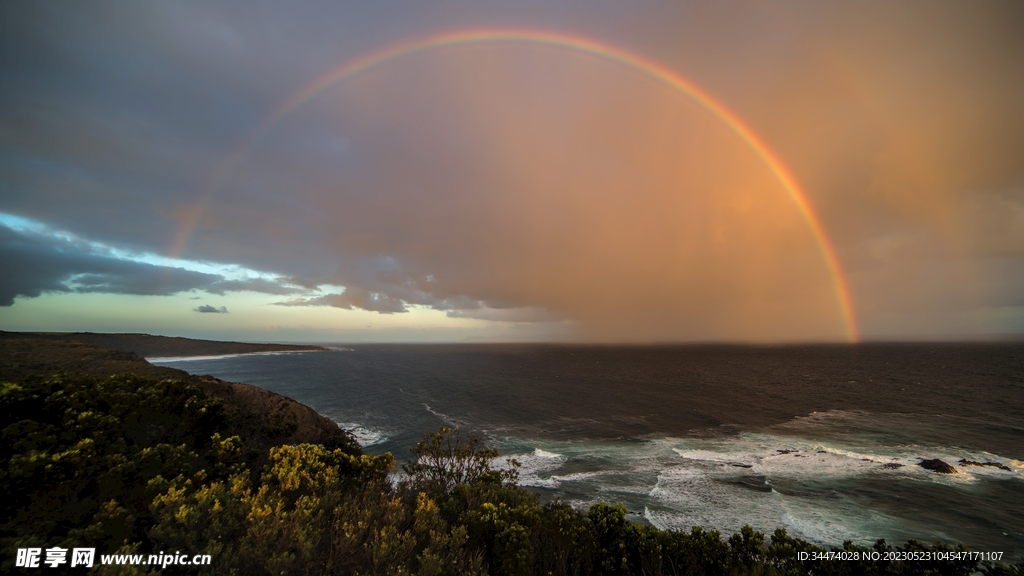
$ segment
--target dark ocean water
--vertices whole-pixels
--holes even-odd
[[[910,538],[965,543],[977,550],[1024,554],[1024,344],[874,344],[853,346],[757,347],[725,346],[621,347],[470,345],[361,345],[330,352],[153,361],[192,372],[252,384],[292,397],[354,431],[368,452],[391,452],[401,461],[423,433],[454,422],[483,435],[494,447],[522,462],[521,483],[540,492],[544,499],[559,498],[581,507],[600,501],[624,503],[634,516],[662,528],[688,529],[695,524],[732,534],[746,523],[766,533],[783,526],[795,535],[821,544],[836,545],[847,539],[868,544],[879,538],[900,542]],[[959,475],[936,474],[915,464],[936,457],[959,468]],[[1010,469],[959,465],[960,460],[997,463]]]

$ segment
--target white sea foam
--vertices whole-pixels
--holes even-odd
[[[778,494],[765,485],[765,490],[742,488],[720,481],[700,470],[683,466],[664,469],[648,495],[660,505],[655,509],[648,508],[646,517],[652,524],[662,529],[689,530],[693,525],[711,528],[730,534],[749,524],[756,529],[769,532],[782,525],[781,519],[784,512]]]
[[[909,520],[886,515],[841,486],[878,476],[892,482],[924,482],[964,488],[983,479],[1023,477],[1023,463],[988,453],[948,447],[892,444],[872,435],[825,439],[767,432],[714,437],[649,439],[643,442],[590,441],[548,442],[529,451],[522,450],[524,439],[507,438],[519,448],[515,457],[523,463],[520,484],[560,491],[559,496],[579,509],[598,501],[626,501],[656,527],[687,530],[696,525],[716,529],[728,535],[747,524],[767,534],[782,526],[794,535],[819,544],[834,545],[846,540],[868,545],[881,536],[896,539],[914,534],[934,539],[948,537],[928,525],[907,533]],[[916,465],[924,458],[939,458],[958,468],[959,475],[940,474]],[[993,466],[960,466],[960,458],[980,462],[995,462],[1012,468],[1012,473]]]
[[[448,425],[454,427],[459,425],[458,421],[452,418],[447,415],[434,410],[431,407],[425,403],[421,404],[432,414],[440,419]]]
[[[781,493],[760,477],[749,475],[744,478],[743,471],[727,476],[716,470],[705,470],[684,466],[663,470],[649,496],[658,506],[647,506],[644,517],[658,528],[688,531],[693,525],[715,529],[727,535],[738,531],[746,524],[768,535],[777,528],[786,528],[793,535],[820,544],[834,545],[845,540],[851,540],[863,544],[870,544],[881,534],[889,533],[900,524],[897,520],[867,509],[840,495],[833,494],[826,503],[816,497]]]
[[[515,460],[519,463],[519,483],[524,486],[545,487],[557,487],[559,481],[551,478],[551,472],[561,467],[565,460],[561,455],[545,451],[538,448],[530,453],[513,454],[508,457]],[[497,467],[502,468],[506,466],[504,458],[500,458],[493,464]]]
[[[709,450],[691,450],[676,448],[672,448],[673,451],[683,458],[691,460],[710,462],[720,464],[743,466],[753,466],[754,460],[750,454],[745,452],[717,452]]]
[[[784,512],[781,519],[791,534],[821,545],[835,545],[848,539],[862,545],[868,545],[877,540],[879,534],[891,533],[899,526],[899,521],[878,512],[866,509],[841,497],[830,500],[827,506],[823,506],[820,500],[800,497],[784,496],[779,500]]]
[[[832,412],[812,415],[797,426],[788,425],[775,430],[709,437],[649,438],[641,442],[608,440],[544,441],[502,436],[503,451],[520,462],[520,485],[551,490],[572,506],[583,509],[596,502],[622,502],[659,528],[689,531],[695,525],[732,534],[747,524],[768,535],[777,528],[786,528],[793,535],[821,545],[835,545],[845,540],[867,545],[882,537],[892,540],[914,537],[952,540],[933,526],[919,526],[913,517],[888,516],[851,488],[875,478],[898,484],[930,483],[963,489],[983,480],[1024,478],[1022,462],[983,452],[945,446],[900,443],[898,437],[872,432],[873,423],[858,425],[860,414]],[[958,468],[959,475],[940,474],[917,465],[922,459],[938,458]],[[812,431],[812,425],[839,421],[854,433],[830,434],[827,425]],[[1012,468],[1009,472],[994,466],[960,466],[959,459],[996,463]]]
[[[589,472],[580,472],[563,475],[551,475],[545,478],[536,475],[526,478],[521,478],[520,485],[529,486],[551,488],[557,488],[562,486],[567,483],[580,482],[587,481],[599,477],[613,475],[614,473],[603,471],[593,471]],[[603,487],[598,486],[597,490],[602,491]]]
[[[741,434],[734,437],[678,441],[678,445],[672,449],[678,456],[699,465],[746,469],[770,478],[809,479],[820,479],[882,474],[924,481],[955,485],[973,482],[983,478],[1001,478],[1016,477],[1024,479],[1024,468],[1011,466],[1012,460],[985,452],[975,452],[950,448],[875,444],[871,446],[849,446],[836,442],[825,442],[762,434]],[[917,465],[922,459],[938,458],[958,468],[960,473],[954,475],[938,474]],[[979,462],[991,462],[1010,467],[1010,472],[995,466],[966,466],[958,464],[961,459]]]
[[[362,426],[357,423],[343,422],[337,424],[340,428],[344,429],[350,433],[362,447],[373,446],[387,441],[389,437],[382,431]]]

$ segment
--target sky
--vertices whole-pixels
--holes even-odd
[[[912,339],[945,340],[1016,337],[1024,334],[1024,16],[1024,6],[1013,2],[526,2],[193,2],[3,3],[0,19],[0,330],[135,332],[217,339],[293,342],[835,342]]]

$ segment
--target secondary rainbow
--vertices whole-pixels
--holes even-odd
[[[788,169],[755,132],[730,110],[680,74],[650,59],[586,37],[555,32],[517,29],[475,29],[442,33],[400,42],[349,60],[298,90],[272,111],[254,132],[234,149],[217,168],[206,186],[206,193],[185,217],[170,251],[173,257],[180,255],[203,214],[210,199],[258,141],[291,112],[314,98],[328,88],[391,60],[426,50],[477,43],[526,43],[590,54],[626,67],[668,85],[689,97],[723,122],[759,156],[783,187],[803,217],[816,241],[831,276],[848,340],[856,343],[858,335],[851,297],[834,249],[800,185]]]

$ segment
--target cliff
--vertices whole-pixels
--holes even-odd
[[[107,377],[116,374],[133,374],[157,380],[176,379],[196,384],[212,399],[220,401],[233,429],[245,439],[245,449],[263,451],[272,446],[303,443],[322,444],[359,452],[356,441],[332,421],[304,405],[284,396],[247,384],[224,381],[210,376],[194,376],[176,369],[151,365],[142,358],[143,353],[164,356],[181,355],[186,351],[214,354],[242,351],[265,351],[244,348],[250,346],[282,348],[271,345],[253,345],[158,337],[133,334],[99,334],[47,335],[33,334],[29,336],[6,332],[0,334],[0,381],[17,382],[30,377],[48,378],[56,374]],[[105,347],[70,337],[82,336],[112,345]]]

